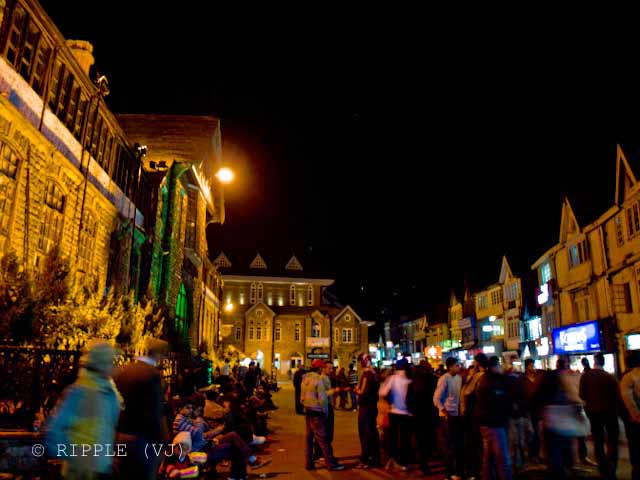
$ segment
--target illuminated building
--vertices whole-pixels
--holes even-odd
[[[135,280],[130,284],[129,273],[139,271],[140,256],[131,255],[131,246],[149,226],[148,178],[138,173],[142,153],[126,136],[116,118],[105,105],[103,97],[108,94],[108,85],[104,76],[91,80],[90,69],[94,62],[92,46],[86,41],[66,40],[37,2],[16,0],[1,3],[2,30],[0,49],[0,193],[0,255],[14,250],[26,269],[35,273],[41,270],[45,256],[55,247],[69,260],[72,278],[89,289],[99,291],[113,287],[123,292],[136,287]]]
[[[141,291],[150,291],[157,300],[166,307],[172,323],[179,338],[194,349],[205,344],[208,351],[213,352],[218,345],[222,280],[214,265],[209,259],[206,230],[209,224],[224,222],[224,199],[222,186],[215,175],[222,163],[220,121],[212,117],[126,114],[117,116],[128,136],[138,143],[149,146],[144,161],[144,169],[153,181],[154,215],[155,220],[149,258],[141,283]]]
[[[328,300],[325,289],[334,283],[334,279],[318,277],[303,270],[303,265],[295,255],[287,261],[280,261],[258,254],[247,258],[240,255],[227,255],[222,251],[214,262],[222,273],[224,284],[223,296],[225,305],[221,323],[222,347],[225,354],[235,360],[243,360],[243,355],[255,360],[268,372],[275,372],[278,376],[286,378],[302,365],[309,364],[314,359],[332,360],[336,366],[347,368],[360,354],[368,351],[368,327],[372,324],[362,320],[351,307],[339,305]]]

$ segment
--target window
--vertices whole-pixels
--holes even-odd
[[[260,302],[263,300],[263,285],[262,283],[258,283],[257,286],[257,301]]]
[[[491,304],[494,305],[498,305],[503,303],[503,293],[501,287],[500,289],[496,289],[491,292]]]
[[[483,294],[478,296],[477,301],[477,308],[480,310],[487,309],[488,307],[488,299],[486,294]]]
[[[240,341],[241,339],[241,327],[236,327],[235,330],[235,341]]]
[[[296,301],[296,286],[292,284],[290,287],[290,305],[295,305]]]
[[[343,328],[342,331],[342,343],[353,343],[353,329],[351,328]]]
[[[295,325],[294,336],[294,341],[299,342],[301,339],[301,328],[300,323],[296,323]]]
[[[315,338],[319,338],[321,335],[321,327],[320,323],[313,319],[312,323],[312,327],[311,336]]]
[[[590,301],[591,303],[589,292],[587,288],[586,288],[575,291],[573,295],[574,302],[574,306],[578,323],[587,321],[591,319],[591,308]]]
[[[83,216],[82,228],[78,253],[79,270],[85,273],[90,272],[95,246],[97,223],[95,217],[91,212],[86,211]]]
[[[261,340],[262,338],[262,328],[259,324],[256,329],[256,340]]]
[[[640,202],[637,202],[627,209],[627,224],[629,239],[637,236],[640,231]]]
[[[49,252],[52,247],[59,244],[61,238],[63,225],[63,214],[65,202],[65,198],[58,186],[50,180],[46,187],[45,200],[41,217],[38,241],[38,248],[45,253]]]
[[[251,283],[250,290],[250,302],[251,304],[255,304],[256,302],[256,283]]]
[[[621,216],[616,216],[614,221],[616,233],[617,245],[618,247],[623,246],[625,242],[624,237],[623,224]]]
[[[11,214],[11,210],[14,203],[14,199],[16,184],[16,179],[19,161],[17,156],[8,144],[4,143],[0,143],[0,233],[7,233],[8,231]]]
[[[543,263],[540,269],[541,283],[542,284],[544,284],[550,281],[552,276],[551,273],[551,267],[549,263]]]
[[[38,27],[30,18],[22,6],[16,4],[9,28],[5,54],[7,59],[40,96],[41,96],[48,62],[50,58],[52,49]]]
[[[253,340],[254,338],[254,328],[255,327],[251,326],[249,328],[249,340]]]
[[[553,310],[546,310],[548,311],[543,311],[543,316],[544,324],[546,331],[546,333],[551,333],[553,329],[557,327],[555,320],[555,311]]]
[[[312,306],[314,303],[314,292],[312,284],[307,287],[307,304],[308,306]]]
[[[587,241],[586,239],[569,247],[569,263],[571,269],[589,260],[589,250]]]
[[[281,326],[280,322],[276,322],[275,327],[275,340],[276,342],[280,342],[281,340]]]
[[[517,300],[518,296],[518,285],[517,281],[514,281],[505,286],[505,292],[506,298],[508,302],[513,302]]]
[[[614,313],[630,313],[632,310],[631,305],[630,294],[630,290],[629,283],[622,284],[615,284],[611,286],[613,294],[613,299]]]
[[[340,341],[340,330],[339,328],[335,328],[334,331],[334,341],[335,343],[339,343]]]

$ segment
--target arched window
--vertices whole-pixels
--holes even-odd
[[[307,302],[308,306],[312,306],[314,303],[314,290],[312,285],[309,285],[307,288]]]
[[[296,287],[293,283],[290,287],[290,305],[295,305],[296,301]]]
[[[317,338],[321,336],[321,326],[319,322],[313,319],[312,323],[312,327],[311,336]]]
[[[49,252],[53,246],[59,244],[62,236],[64,214],[65,202],[65,197],[60,188],[55,182],[49,181],[46,186],[44,202],[42,209],[38,240],[38,248],[45,253]]]
[[[6,235],[8,234],[12,208],[16,191],[16,182],[19,160],[16,154],[8,144],[2,142],[0,145],[0,235]]]
[[[250,290],[250,302],[251,304],[255,304],[256,302],[256,283],[254,282],[255,283],[251,283]]]

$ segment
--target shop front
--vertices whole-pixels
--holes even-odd
[[[555,367],[555,361],[552,357],[551,352],[551,342],[548,336],[546,335],[520,344],[521,355],[520,355],[523,365],[525,360],[530,359],[534,360],[534,367],[539,370],[554,369]]]
[[[610,373],[617,374],[616,354],[613,347],[610,346],[612,342],[606,342],[603,333],[602,323],[599,321],[590,321],[588,322],[580,323],[554,329],[552,333],[553,349],[554,358],[556,359],[562,355],[568,356],[570,363],[570,369],[575,370],[582,371],[583,369],[581,362],[582,358],[587,358],[592,367],[595,353],[604,353],[605,363],[604,369]]]

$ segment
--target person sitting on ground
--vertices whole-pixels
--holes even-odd
[[[192,454],[192,446],[191,437],[188,432],[180,432],[174,437],[171,455],[164,458],[163,466],[160,473],[165,476],[162,478],[175,479],[198,478],[200,473],[199,464],[202,465],[199,455],[203,455],[206,462],[206,455],[201,453]]]
[[[193,400],[189,399],[184,404],[173,423],[174,433],[186,432],[190,434],[193,450],[207,453],[209,463],[214,464],[221,460],[232,459],[232,471],[240,472],[244,467],[240,466],[237,462],[247,463],[254,469],[267,465],[271,461],[252,454],[250,448],[240,437],[237,433],[231,432],[224,434],[224,425],[204,431],[205,426],[202,421],[196,426],[193,421],[193,415],[194,405]]]

